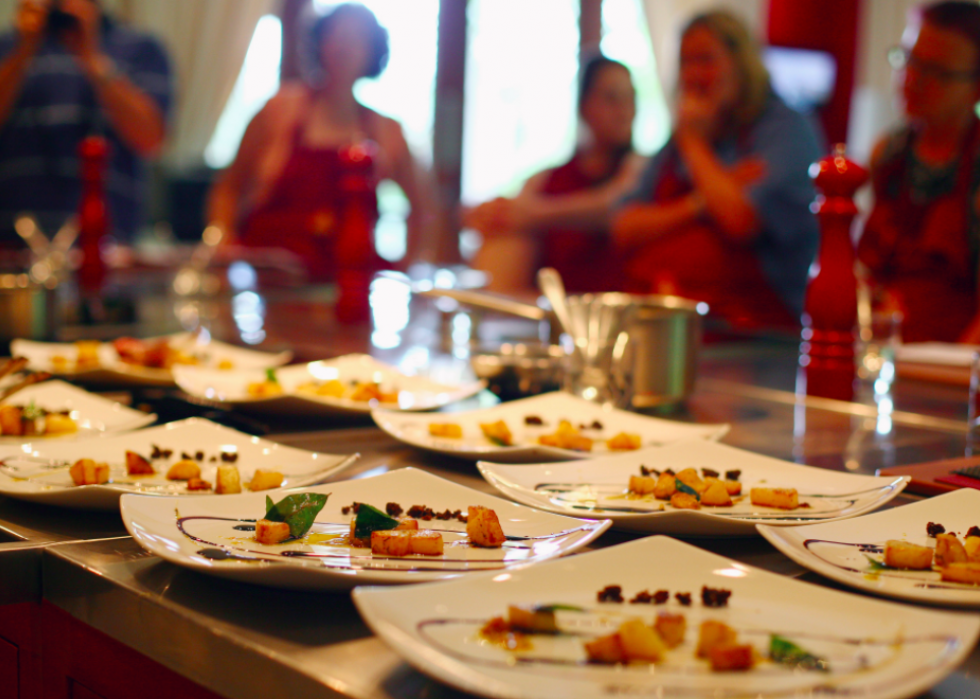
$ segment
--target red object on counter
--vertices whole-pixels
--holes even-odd
[[[850,401],[853,397],[855,370],[854,340],[857,317],[857,283],[854,271],[855,254],[850,235],[851,224],[858,211],[853,198],[856,191],[868,178],[867,170],[846,158],[843,144],[838,144],[833,154],[813,164],[809,172],[819,192],[813,208],[819,220],[821,231],[821,245],[817,262],[812,269],[804,304],[800,365],[805,372],[807,395]]]
[[[370,320],[370,308],[369,297],[371,280],[378,267],[373,237],[377,216],[375,193],[377,184],[374,168],[375,145],[368,140],[350,145],[340,151],[340,160],[343,170],[339,183],[344,202],[335,247],[338,297],[335,306],[335,315],[338,321],[345,324],[356,324]]]
[[[79,247],[83,255],[82,263],[77,272],[78,285],[83,295],[96,296],[100,293],[107,271],[101,252],[101,243],[109,228],[109,217],[105,191],[105,173],[109,150],[108,144],[105,138],[97,136],[87,136],[79,145],[82,187],[82,193],[78,211]]]

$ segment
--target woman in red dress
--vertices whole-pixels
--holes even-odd
[[[534,286],[533,271],[547,265],[558,269],[568,290],[574,293],[616,290],[619,279],[615,253],[608,231],[608,214],[612,206],[632,188],[644,162],[632,149],[632,125],[636,114],[635,94],[628,68],[599,54],[584,64],[579,91],[579,113],[588,133],[586,142],[566,164],[539,173],[528,180],[517,197],[496,199],[476,207],[466,216],[466,225],[481,232],[485,242],[473,262],[473,266],[491,273],[491,289],[498,291],[520,291]]]
[[[858,246],[858,255],[885,296],[883,304],[903,310],[903,340],[912,341],[980,342],[977,291],[978,247],[980,231],[978,224],[980,173],[980,126],[974,106],[980,101],[980,6],[973,2],[939,2],[917,12],[904,35],[905,46],[893,50],[889,56],[901,82],[900,94],[907,119],[906,125],[883,139],[874,150],[871,170],[876,202]]]
[[[300,82],[286,83],[249,124],[233,164],[217,180],[208,201],[209,220],[225,229],[225,241],[255,247],[286,248],[302,257],[313,281],[334,281],[338,268],[354,266],[370,271],[386,264],[375,252],[373,240],[343,240],[344,221],[352,204],[370,225],[377,216],[375,186],[380,179],[392,179],[402,187],[413,209],[409,221],[409,255],[413,250],[425,205],[419,174],[398,123],[361,105],[354,97],[353,86],[361,78],[377,77],[384,68],[388,55],[388,35],[370,11],[358,4],[342,4],[318,21],[313,29],[313,44],[324,77],[315,88]]]

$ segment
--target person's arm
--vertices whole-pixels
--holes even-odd
[[[623,207],[614,217],[612,223],[613,238],[620,247],[629,248],[643,243],[656,236],[667,234],[701,217],[706,209],[705,200],[699,193],[694,192],[672,201],[663,203],[630,203]]]
[[[0,125],[6,123],[23,85],[27,70],[44,38],[47,23],[48,9],[45,4],[31,0],[21,0],[14,21],[16,37],[13,49],[0,63]]]
[[[113,128],[125,144],[142,156],[154,156],[160,151],[166,134],[165,118],[162,110],[152,98],[117,70],[112,60],[102,52],[100,42],[101,11],[98,5],[90,0],[63,0],[62,10],[74,16],[78,22],[77,28],[65,31],[62,38],[66,46],[76,57],[83,72],[93,86],[97,97]]]

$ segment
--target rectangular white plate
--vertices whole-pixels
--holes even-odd
[[[122,362],[111,343],[102,343],[98,349],[100,364],[92,367],[76,368],[77,349],[74,343],[54,343],[17,339],[11,342],[11,356],[22,356],[28,359],[32,370],[49,372],[72,380],[93,383],[119,383],[133,385],[174,386],[174,378],[170,369],[143,367]],[[178,333],[167,337],[170,344],[198,358],[201,366],[217,367],[224,362],[230,363],[234,368],[264,368],[284,365],[292,358],[292,352],[283,352],[275,354],[238,347],[203,336],[199,337],[189,333]],[[67,360],[67,364],[53,361],[56,356]]]
[[[718,440],[730,429],[727,424],[703,425],[685,423],[649,417],[626,411],[606,408],[563,392],[552,392],[479,410],[449,414],[407,415],[381,409],[371,412],[375,422],[396,439],[423,449],[470,459],[487,459],[501,463],[528,463],[588,458],[597,454],[608,453],[604,440],[623,432],[639,434],[643,446],[655,446],[677,441],[695,439]],[[591,425],[598,419],[603,429],[585,429],[583,434],[594,439],[593,452],[589,453],[539,445],[538,436],[555,433],[561,419],[568,419],[574,426]],[[483,434],[479,423],[491,423],[504,419],[513,435],[514,446],[498,446],[488,440]],[[430,423],[454,423],[461,426],[464,437],[457,439],[430,436],[428,429]],[[540,426],[524,424],[527,416],[541,417],[545,424]]]
[[[416,411],[432,410],[473,395],[485,388],[483,381],[454,386],[440,384],[423,377],[406,375],[395,368],[364,354],[353,354],[330,359],[276,369],[276,377],[283,389],[283,394],[266,397],[249,396],[248,384],[265,380],[265,372],[259,369],[226,371],[190,366],[178,366],[173,369],[177,385],[188,394],[254,413],[279,415],[314,416],[328,416],[342,414],[368,414],[380,404],[376,401],[361,401],[319,395],[296,388],[305,383],[338,380],[346,384],[369,382],[378,383],[385,392],[398,392],[398,403],[383,405],[393,410]]]
[[[49,436],[24,437],[0,434],[0,447],[33,441],[38,444],[53,442],[68,442],[137,429],[153,423],[158,416],[133,409],[58,380],[51,380],[28,386],[9,397],[4,403],[16,406],[26,406],[33,402],[38,407],[53,412],[69,411],[79,429],[75,432]]]
[[[284,474],[283,488],[296,487],[320,482],[350,464],[358,456],[321,454],[286,446],[236,431],[201,418],[190,418],[139,431],[69,444],[52,441],[0,449],[0,495],[47,504],[88,509],[116,509],[122,494],[136,492],[151,495],[192,495],[199,499],[205,491],[187,491],[184,481],[167,481],[165,474],[169,467],[181,458],[183,451],[192,456],[203,451],[202,478],[213,484],[221,452],[235,452],[243,484],[249,482],[256,469],[278,471]],[[70,465],[80,458],[90,458],[110,465],[110,482],[102,485],[74,486],[68,471]],[[125,453],[128,449],[150,459],[153,445],[173,451],[171,457],[152,460],[156,475],[130,477],[126,475]],[[224,499],[237,499],[237,495],[220,495]],[[169,502],[173,508],[173,499],[157,498]]]
[[[257,543],[252,534],[234,529],[266,514],[264,492],[232,498],[218,496],[172,500],[126,495],[120,506],[127,529],[144,548],[168,561],[209,574],[262,585],[304,589],[348,589],[361,584],[402,584],[444,579],[479,570],[500,570],[520,567],[568,553],[591,542],[610,526],[608,521],[585,521],[544,513],[491,496],[413,468],[405,468],[370,478],[343,481],[305,489],[314,492],[330,494],[326,505],[318,515],[310,534],[300,541],[269,546]],[[398,502],[406,511],[413,505],[426,505],[436,511],[465,510],[471,505],[482,505],[495,510],[505,535],[511,538],[499,550],[468,546],[464,524],[456,520],[420,522],[421,527],[441,531],[446,544],[443,556],[375,557],[370,550],[346,545],[352,514],[343,514],[342,509],[357,501],[384,509],[389,502]],[[215,560],[199,552],[218,547],[243,558]]]
[[[935,540],[926,536],[927,522],[941,523],[948,532],[957,532],[961,539],[971,526],[980,525],[980,491],[965,488],[925,500],[865,516],[846,522],[821,524],[782,530],[759,525],[759,532],[783,553],[801,565],[829,578],[867,592],[901,599],[947,605],[980,608],[980,586],[942,582],[939,572],[874,569],[868,557],[882,561],[881,548],[890,539],[904,540],[921,545],[935,546]]]
[[[692,441],[574,462],[525,465],[509,465],[481,462],[477,466],[487,481],[508,497],[534,507],[571,516],[611,518],[616,528],[646,533],[666,533],[684,536],[756,535],[755,525],[761,522],[777,526],[787,526],[849,518],[876,509],[896,496],[908,482],[908,477],[877,478],[803,466],[704,440]],[[703,507],[699,510],[678,509],[651,496],[627,497],[629,476],[640,475],[640,465],[662,471],[670,467],[675,473],[685,468],[711,468],[724,477],[726,470],[741,469],[742,494],[746,497],[731,507]],[[801,502],[810,506],[790,511],[753,506],[748,496],[752,486],[797,488]]]
[[[458,689],[497,699],[572,699],[611,696],[682,697],[686,699],[822,697],[869,697],[891,699],[916,696],[951,672],[971,650],[980,629],[978,616],[918,609],[839,592],[758,570],[666,537],[651,537],[593,552],[564,558],[503,575],[480,574],[438,585],[401,588],[357,588],[352,596],[365,621],[391,648],[419,670]],[[714,672],[694,656],[698,627],[703,619],[719,620],[738,630],[739,639],[766,653],[770,633],[778,633],[830,661],[830,672],[793,670],[766,661],[745,672]],[[637,616],[650,622],[664,608],[686,615],[686,641],[655,666],[640,664],[606,666],[585,663],[581,640],[613,632],[624,619]],[[490,618],[504,614],[509,605],[566,604],[587,608],[588,614],[560,613],[558,622],[573,621],[580,636],[532,636],[532,649],[517,654],[483,640],[478,630]],[[692,593],[693,605],[685,608],[672,599],[667,605],[596,603],[596,592],[608,585],[621,585],[626,600],[642,590]],[[702,585],[732,590],[728,608],[708,609],[699,603]]]

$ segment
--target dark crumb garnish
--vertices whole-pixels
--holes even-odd
[[[677,592],[674,596],[677,601],[683,606],[691,606],[691,593],[687,592]]]
[[[342,507],[341,512],[343,515],[347,515],[351,513],[357,514],[360,504],[354,501],[350,506],[346,506]]]
[[[648,591],[644,590],[636,594],[636,596],[629,600],[629,604],[649,604],[653,602],[653,595]]]
[[[181,459],[186,460],[192,460],[193,457],[188,453],[186,451],[182,451],[181,454]]]
[[[803,502],[798,505],[798,507],[802,509],[806,509],[811,507],[811,504],[807,502]]]
[[[239,454],[236,450],[235,452],[221,452],[220,457],[222,462],[235,463],[238,459]]]
[[[705,607],[723,607],[727,606],[729,598],[732,594],[730,590],[711,588],[703,585],[701,593],[702,603]]]
[[[198,461],[203,461],[205,457],[205,455],[203,451],[199,450],[195,453],[194,459]]]
[[[578,428],[581,431],[587,430],[589,426],[584,423],[579,423]]]
[[[705,478],[711,477],[716,478],[719,476],[719,472],[712,469],[706,468],[702,468],[702,473]]]
[[[387,503],[385,508],[388,515],[392,517],[398,517],[403,511],[403,509],[398,503],[392,502]]]
[[[598,430],[602,430],[603,428],[603,424],[597,419],[593,421],[593,422],[590,426],[591,429]]]
[[[666,603],[669,599],[669,591],[662,589],[655,592],[653,598],[654,604],[660,605]]]
[[[726,480],[738,481],[741,475],[741,469],[737,469],[735,470],[730,470],[726,471],[725,476]]]
[[[218,459],[217,458],[216,456],[211,456],[208,461],[210,462],[208,463],[216,463]]]
[[[524,417],[525,425],[543,425],[545,424],[543,420],[540,416],[533,415],[529,415]]]
[[[151,448],[151,452],[150,459],[158,459],[162,457],[162,451],[158,445],[152,443]]]
[[[618,585],[608,585],[597,593],[597,598],[598,602],[608,602],[623,603],[624,599],[622,596],[622,587]]]
[[[968,537],[980,537],[980,527],[975,525],[970,527],[965,536]]]
[[[669,468],[665,470],[664,473],[668,475],[676,475],[674,471],[671,469]]]
[[[641,475],[646,476],[660,476],[660,471],[656,469],[649,468],[644,465],[640,465],[640,469]]]
[[[459,509],[452,511],[447,508],[444,512],[436,512],[430,507],[423,505],[413,505],[407,512],[407,516],[417,519],[428,521],[434,519],[446,521],[455,519],[463,523],[467,523],[467,516],[463,514]]]

